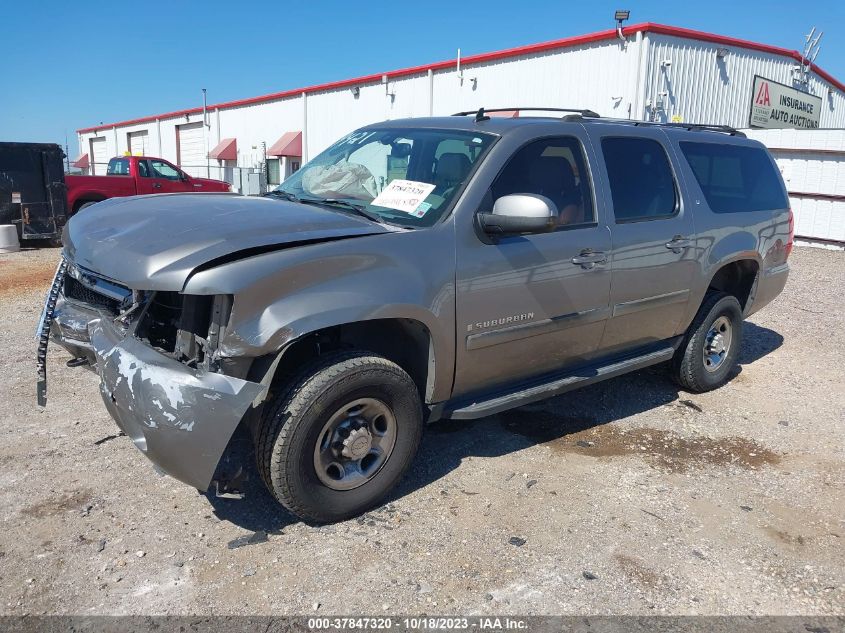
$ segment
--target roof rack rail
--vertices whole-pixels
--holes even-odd
[[[649,126],[675,128],[681,129],[719,132],[731,135],[745,138],[746,135],[732,126],[715,124],[682,123],[641,121],[629,119],[602,117],[594,117],[590,115],[586,115],[573,114],[563,118],[568,121],[584,121],[604,123],[623,123],[635,126]]]
[[[487,120],[491,117],[486,116],[487,113],[501,112],[526,111],[561,112],[565,113],[574,114],[584,117],[601,117],[598,113],[588,109],[559,108],[551,107],[546,108],[540,107],[520,107],[502,108],[486,109],[482,107],[477,110],[458,112],[451,116],[462,116],[475,115],[476,122]]]

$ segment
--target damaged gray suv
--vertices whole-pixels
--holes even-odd
[[[263,198],[226,194],[174,194],[105,200],[72,218],[65,229],[63,254],[39,327],[39,401],[46,401],[46,347],[51,338],[72,354],[68,364],[96,370],[105,407],[133,443],[162,470],[201,491],[235,487],[218,464],[239,425],[251,430],[258,469],[271,494],[284,506],[307,521],[328,522],[349,518],[377,504],[400,479],[417,452],[424,424],[441,418],[476,419],[661,362],[671,363],[676,380],[688,391],[710,391],[729,379],[739,351],[743,319],[769,303],[785,286],[794,225],[782,179],[766,148],[734,130],[712,126],[647,124],[601,118],[586,110],[517,118],[499,118],[481,111],[448,117],[391,121],[359,129],[340,140]]]

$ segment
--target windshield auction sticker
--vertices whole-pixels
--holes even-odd
[[[404,212],[417,217],[422,217],[430,207],[423,204],[425,199],[434,189],[435,185],[422,182],[394,179],[381,192],[372,202],[373,205],[384,207]]]

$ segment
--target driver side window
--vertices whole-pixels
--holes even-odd
[[[180,172],[175,169],[170,165],[162,161],[155,160],[151,160],[150,164],[154,177],[157,177],[175,181],[180,180],[181,177]]]
[[[554,137],[531,142],[517,151],[497,177],[491,188],[492,203],[502,196],[513,194],[533,194],[545,196],[554,203],[558,211],[558,228],[589,225],[596,223],[585,158],[580,142],[575,137]]]

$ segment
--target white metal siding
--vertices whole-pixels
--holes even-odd
[[[671,121],[674,115],[680,116],[684,122],[715,123],[741,127],[748,127],[754,75],[759,75],[780,83],[792,86],[792,69],[798,64],[795,60],[778,55],[743,48],[721,47],[713,43],[670,36],[646,34],[650,42],[645,87],[645,99],[660,99],[659,92],[667,92],[664,109],[658,113],[657,121]],[[800,88],[822,98],[821,128],[834,128],[845,127],[845,96],[812,73],[808,89]],[[724,59],[718,59],[716,52],[720,47],[729,51]],[[668,67],[660,65],[668,59],[672,64]],[[645,108],[642,117],[647,118]]]
[[[434,73],[434,114],[448,114],[485,107],[515,107],[520,106],[587,108],[606,116],[628,118],[628,107],[635,99],[636,87],[631,79],[636,76],[638,45],[631,41],[625,48],[618,42],[602,42],[559,51],[535,54],[470,66],[463,69],[464,81],[462,85],[455,71]]]
[[[845,246],[845,129],[820,130],[785,130],[745,130],[748,135],[765,144],[771,151],[783,175],[794,214],[796,235],[803,238],[838,242]]]
[[[105,175],[108,161],[111,157],[108,148],[106,137],[95,137],[90,139],[90,151],[91,171],[92,175]]]
[[[184,124],[177,127],[178,143],[178,152],[177,163],[188,173],[195,176],[205,176],[207,169],[207,152],[205,144],[205,128],[202,122]]]
[[[147,131],[143,130],[144,131],[128,132],[128,142],[130,155],[141,156],[148,155],[149,149],[149,135]]]

